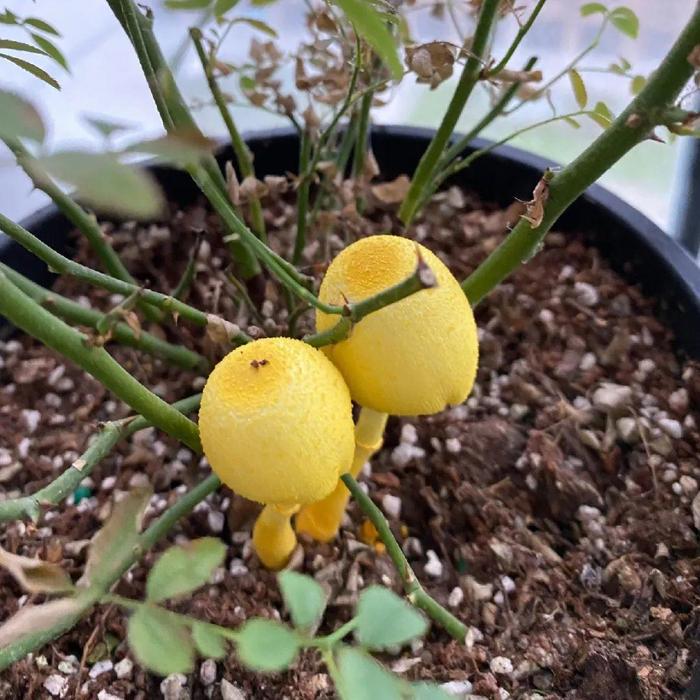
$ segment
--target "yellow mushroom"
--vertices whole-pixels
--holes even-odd
[[[347,339],[323,349],[343,375],[353,397],[363,407],[356,430],[356,451],[350,473],[356,477],[364,463],[381,445],[387,414],[404,415],[432,414],[465,400],[474,383],[478,360],[478,336],[471,307],[458,282],[443,263],[427,248],[408,239],[396,236],[379,235],[361,239],[342,251],[329,266],[320,289],[319,299],[330,304],[356,303],[374,295],[406,278],[414,271],[419,255],[435,275],[436,286],[418,292],[367,316],[356,325]],[[341,481],[329,497],[302,509],[297,518],[297,530],[327,542],[336,535],[349,495]],[[318,331],[325,331],[337,322],[337,317],[317,311],[316,322]]]
[[[266,505],[254,528],[253,543],[260,560],[269,568],[282,568],[297,545],[289,520],[300,504],[307,504],[323,498],[331,492],[351,462],[354,448],[352,406],[348,389],[339,372],[321,352],[298,340],[287,338],[268,338],[249,343],[232,351],[212,371],[204,388],[199,417],[199,429],[204,452],[213,470],[227,486],[244,497]]]

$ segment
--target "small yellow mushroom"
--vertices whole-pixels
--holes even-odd
[[[322,283],[319,295],[322,301],[331,304],[355,303],[374,295],[406,278],[414,271],[419,255],[436,277],[436,286],[418,292],[367,316],[353,328],[350,337],[323,350],[343,374],[353,397],[362,407],[356,430],[356,449],[350,473],[356,478],[365,461],[381,446],[387,414],[414,415],[438,413],[448,405],[463,402],[473,387],[478,361],[478,335],[471,307],[459,284],[444,264],[428,249],[408,239],[395,236],[379,235],[359,240],[341,252],[330,265]],[[337,534],[349,494],[341,481],[331,495],[302,509],[296,520],[297,531],[304,532],[321,541],[328,541]],[[319,332],[326,330],[337,322],[337,318],[317,310],[316,321]]]
[[[471,307],[458,282],[443,263],[424,246],[399,236],[377,235],[358,240],[340,253],[329,266],[320,289],[319,298],[327,304],[339,304],[359,302],[403,280],[414,271],[419,254],[437,279],[434,287],[422,290],[367,316],[356,325],[347,339],[323,349],[344,377],[354,400],[371,410],[397,415],[432,414],[464,401],[473,386],[478,362],[478,344],[477,331]],[[337,317],[317,310],[316,321],[318,331],[325,331],[337,322]]]
[[[249,343],[232,351],[213,369],[204,388],[199,417],[200,434],[204,452],[212,468],[222,481],[240,495],[266,505],[254,528],[253,541],[257,553],[263,563],[270,568],[282,568],[296,546],[296,538],[288,520],[301,504],[307,504],[324,498],[337,486],[339,475],[348,470],[353,455],[354,443],[351,399],[346,384],[338,371],[321,352],[298,340],[287,338],[268,338]]]

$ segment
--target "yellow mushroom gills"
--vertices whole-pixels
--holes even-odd
[[[266,505],[254,532],[254,544],[264,563],[274,568],[282,567],[295,547],[296,541],[288,519],[298,504],[307,504],[324,498],[336,487],[339,475],[348,469],[354,453],[354,430],[350,395],[341,375],[321,352],[298,340],[287,338],[268,338],[249,343],[232,351],[213,369],[204,388],[199,417],[200,434],[204,452],[213,470],[225,484],[242,496]]]
[[[471,307],[458,282],[443,263],[427,248],[408,239],[397,236],[378,235],[360,239],[342,251],[330,264],[322,283],[318,297],[327,304],[339,304],[359,302],[403,280],[414,271],[419,254],[435,276],[437,283],[434,287],[422,290],[367,316],[356,325],[347,339],[323,349],[344,376],[354,401],[375,411],[398,415],[432,414],[464,401],[473,386],[478,362],[478,344],[477,331]],[[316,323],[318,331],[325,331],[337,322],[337,317],[316,310]]]

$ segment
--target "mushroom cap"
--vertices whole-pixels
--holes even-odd
[[[377,235],[360,239],[342,251],[331,263],[321,285],[319,298],[328,304],[356,303],[402,281],[414,271],[419,253],[436,278],[436,286],[422,290],[365,317],[354,327],[346,340],[324,348],[327,355],[341,372],[355,401],[373,410],[398,415],[432,414],[465,400],[474,383],[478,361],[478,337],[472,309],[458,282],[443,263],[427,248],[411,240],[399,236]],[[323,331],[337,323],[337,317],[316,310],[316,323],[318,331]]]
[[[199,429],[204,452],[213,470],[226,485],[244,497],[265,504],[304,504],[320,500],[333,490],[340,476],[351,464],[354,451],[354,429],[350,394],[341,374],[321,352],[299,340],[278,337],[257,340],[235,349],[219,362],[209,376],[204,388],[199,416]]]

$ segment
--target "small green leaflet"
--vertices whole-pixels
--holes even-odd
[[[636,39],[639,32],[639,21],[637,16],[632,9],[623,6],[613,9],[609,14],[609,20],[617,29],[631,38]]]
[[[647,80],[645,76],[641,75],[636,75],[632,80],[630,85],[632,93],[636,96],[643,89],[646,84]]]
[[[413,693],[412,700],[454,700],[454,695],[450,694],[443,690],[438,685],[426,682],[418,682],[411,685]]]
[[[584,83],[578,71],[572,68],[568,73],[574,95],[579,108],[584,109],[587,103],[588,99],[587,91]]]
[[[24,138],[41,143],[45,137],[45,127],[40,116],[32,104],[9,92],[0,91],[0,138]]]
[[[317,625],[323,614],[326,603],[326,594],[322,587],[313,578],[291,571],[284,571],[278,575],[278,583],[285,603],[290,613],[294,626],[301,630],[308,631]]]
[[[236,640],[238,656],[243,664],[250,668],[261,671],[279,671],[287,668],[293,663],[300,649],[300,640],[296,633],[280,623],[271,620],[261,619],[253,619],[245,624],[237,634]]]
[[[204,9],[208,7],[210,3],[210,0],[166,0],[165,5],[168,9],[183,10],[189,10]]]
[[[580,11],[581,16],[585,17],[594,14],[598,13],[607,14],[607,7],[601,3],[595,2],[591,2],[585,4],[581,6]]]
[[[214,14],[217,18],[221,18],[223,16],[232,9],[238,4],[239,0],[216,0],[214,7]]]
[[[232,19],[230,24],[237,24],[242,23],[247,24],[255,29],[264,33],[274,38],[278,37],[277,32],[267,23],[258,19],[243,17]]]
[[[353,24],[358,34],[368,42],[379,56],[387,64],[395,80],[400,79],[403,73],[403,69],[393,37],[386,24],[386,20],[365,0],[333,0],[334,4],[338,5]]]
[[[43,50],[27,43],[19,41],[0,39],[0,49],[23,51],[43,55],[45,55]]]
[[[606,130],[609,127],[614,118],[613,114],[604,102],[597,102],[593,111],[586,115]]]
[[[192,638],[199,654],[205,658],[222,659],[226,654],[226,640],[209,626],[205,623],[195,622],[192,627]]]
[[[128,638],[129,644],[137,660],[144,666],[160,675],[165,676],[175,673],[188,673],[193,670],[195,657],[193,644],[187,627],[166,611],[156,607],[142,605],[130,616],[128,624]]]
[[[407,684],[384,668],[365,652],[351,647],[343,646],[337,654],[337,660],[339,675],[338,691],[342,700],[380,700],[406,700],[408,688]]]
[[[43,32],[52,35],[59,37],[61,36],[59,32],[51,25],[42,19],[31,17],[23,20],[22,24],[30,26]]]
[[[60,90],[60,85],[54,78],[45,71],[37,66],[23,59],[2,53],[0,53],[0,58],[3,58],[11,62],[20,68],[33,75],[58,90]]]
[[[425,633],[427,626],[427,621],[418,611],[401,598],[388,589],[380,586],[371,586],[360,594],[357,610],[357,632],[360,644],[371,649],[380,649],[404,644]]]
[[[36,33],[32,33],[31,35],[36,44],[41,48],[44,53],[50,57],[67,71],[69,71],[68,63],[60,50],[49,40]]]

